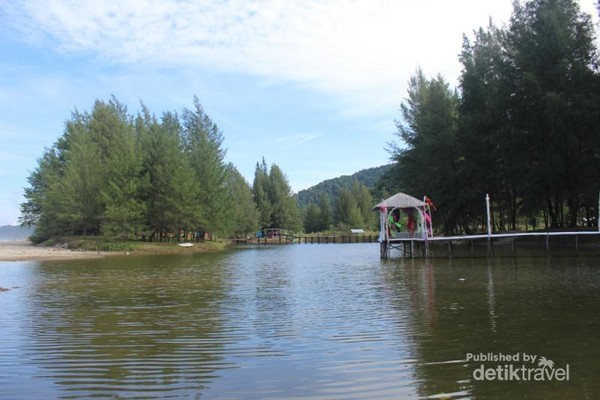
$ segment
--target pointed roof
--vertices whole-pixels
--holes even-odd
[[[377,210],[383,206],[387,208],[411,208],[424,207],[426,203],[414,197],[404,193],[399,192],[392,196],[386,199],[374,206],[372,210]]]

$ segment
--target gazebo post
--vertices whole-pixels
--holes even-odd
[[[389,239],[387,225],[387,208],[384,203],[379,209],[380,215],[380,259],[387,259],[388,257],[389,243]]]
[[[421,225],[422,235],[424,242],[424,249],[425,257],[428,258],[429,256],[428,237],[429,237],[427,224],[426,219],[426,205],[422,207],[422,210],[418,208],[417,209],[421,216]],[[423,203],[427,204],[426,203],[426,196],[424,196]]]
[[[381,241],[380,244],[380,258],[382,259],[386,259],[388,258],[387,241]]]

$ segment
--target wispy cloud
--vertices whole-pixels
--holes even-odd
[[[323,135],[319,134],[296,134],[292,135],[283,136],[275,138],[275,142],[282,148],[293,148],[313,140]]]
[[[461,43],[461,34],[486,23],[490,14],[506,18],[511,8],[510,1],[476,0],[438,1],[340,0],[265,1],[129,0],[114,1],[89,0],[83,8],[78,0],[24,0],[2,5],[7,19],[36,39],[45,41],[59,51],[70,53],[90,53],[105,61],[119,64],[200,65],[216,69],[252,74],[277,81],[290,81],[307,85],[321,90],[339,92],[403,86],[407,77],[419,64],[432,68],[432,73],[458,70],[457,53]],[[462,24],[456,24],[457,14],[461,14]]]

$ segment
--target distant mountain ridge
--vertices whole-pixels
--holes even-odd
[[[26,228],[19,226],[6,225],[4,226],[0,226],[0,241],[4,241],[23,240],[28,238],[33,232],[34,228]]]
[[[375,188],[382,176],[392,168],[393,164],[383,165],[384,166],[370,168],[361,170],[351,175],[345,175],[335,178],[326,180],[316,185],[304,190],[298,191],[298,205],[303,208],[312,203],[318,204],[322,195],[325,194],[331,199],[335,199],[342,188],[351,188],[355,180],[365,185],[370,189]]]

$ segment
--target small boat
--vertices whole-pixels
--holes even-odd
[[[193,247],[194,245],[193,243],[187,242],[185,243],[178,243],[178,246],[183,247]]]

